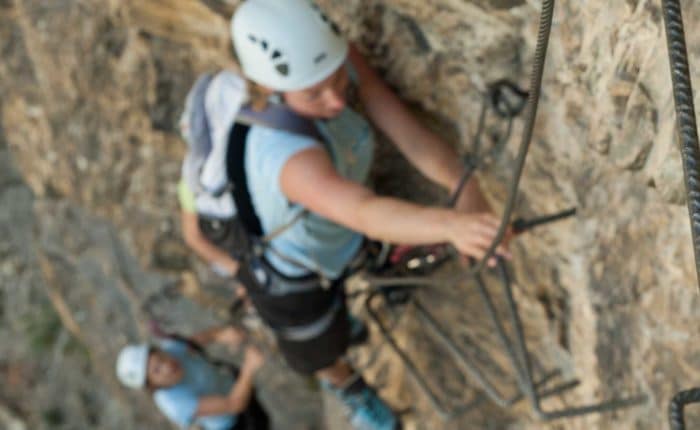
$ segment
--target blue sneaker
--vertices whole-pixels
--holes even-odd
[[[344,389],[337,389],[325,384],[323,385],[334,393],[344,405],[351,425],[356,430],[401,430],[401,425],[398,419],[393,412],[371,387],[367,386],[361,378]]]

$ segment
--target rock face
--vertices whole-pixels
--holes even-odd
[[[119,389],[110,372],[116,348],[138,336],[141,304],[153,292],[174,283],[183,273],[203,271],[180,242],[175,188],[184,147],[176,132],[177,116],[185,93],[199,72],[232,65],[226,22],[237,0],[53,0],[0,0],[0,266],[2,335],[19,341],[0,346],[3,381],[0,397],[12,422],[27,421],[27,428],[152,428],[163,423],[148,405]],[[387,383],[387,395],[399,406],[415,405],[414,428],[651,429],[664,428],[666,404],[676,390],[700,384],[700,348],[695,340],[700,313],[675,126],[659,1],[585,2],[561,0],[557,5],[536,131],[525,170],[517,210],[524,217],[577,206],[577,218],[524,235],[513,242],[516,291],[531,348],[543,365],[559,367],[582,381],[576,390],[543,406],[590,403],[618,395],[642,393],[649,397],[645,406],[549,424],[538,423],[525,407],[503,412],[491,405],[447,423],[440,420],[403,373],[393,354],[383,349],[369,377]],[[483,91],[487,84],[506,77],[526,87],[535,41],[539,3],[516,0],[322,0],[318,2],[425,121],[465,151],[471,150]],[[488,339],[490,329],[471,286],[465,284],[427,301],[454,333],[468,332]],[[437,357],[418,322],[409,313],[399,332],[417,360],[451,382],[450,392],[467,392],[475,386]],[[387,149],[379,158],[378,187],[384,191],[425,201],[435,201],[435,193]],[[501,207],[518,141],[515,137],[480,170],[483,185],[496,209]],[[700,4],[683,2],[694,81],[700,83],[700,34],[691,31],[700,19]],[[174,323],[190,330],[214,319],[212,312],[193,311],[188,300],[180,299],[181,315]],[[488,120],[488,137],[502,130],[496,120]],[[54,403],[57,386],[69,395]],[[689,427],[700,425],[700,416],[689,416]],[[523,125],[516,120],[515,136]]]

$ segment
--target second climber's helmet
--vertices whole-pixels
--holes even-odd
[[[121,350],[116,363],[116,370],[117,376],[121,383],[130,388],[142,388],[146,385],[148,360],[149,356],[149,348],[147,344],[141,344],[137,345],[128,345]]]
[[[292,91],[305,89],[325,79],[341,66],[347,57],[348,45],[340,34],[338,29],[311,0],[247,0],[238,8],[231,21],[232,38],[237,55],[246,78],[277,91]]]

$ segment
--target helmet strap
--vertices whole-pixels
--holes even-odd
[[[268,101],[272,104],[284,104],[283,94],[277,90],[268,97]]]

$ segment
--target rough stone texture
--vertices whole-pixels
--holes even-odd
[[[70,202],[50,199],[36,199],[11,166],[5,146],[0,149],[0,208],[1,253],[0,280],[2,284],[0,333],[4,339],[14,339],[3,344],[0,371],[4,382],[0,397],[0,425],[9,429],[144,428],[163,428],[169,425],[155,410],[146,394],[123,389],[114,376],[114,361],[119,349],[126,343],[150,338],[149,323],[156,320],[164,329],[186,334],[226,320],[221,311],[232,291],[211,289],[203,295],[196,285],[179,284],[176,278],[142,270],[120,239],[118,233],[108,221],[90,216]],[[293,429],[313,429],[320,420],[319,397],[306,382],[290,374],[278,359],[272,358],[258,381],[262,401],[275,411],[275,422]]]
[[[138,0],[0,0],[0,271],[3,338],[37,338],[49,351],[32,351],[32,340],[3,344],[0,365],[4,381],[0,402],[32,428],[150,428],[161,422],[149,407],[114,386],[110,361],[123,336],[135,336],[139,328],[122,308],[136,311],[150,291],[179,278],[182,271],[203,272],[179,241],[175,189],[183,147],[174,128],[181,99],[198,72],[231,65],[226,19],[238,1]],[[650,402],[642,407],[548,424],[538,423],[524,406],[505,412],[489,405],[450,423],[441,422],[405,375],[393,355],[383,347],[367,374],[398,407],[413,406],[409,428],[663,429],[666,405],[673,392],[700,383],[700,351],[695,340],[700,314],[675,127],[659,1],[591,2],[560,0],[557,7],[536,132],[523,179],[517,212],[524,217],[577,205],[577,218],[521,237],[514,242],[516,290],[532,349],[544,367],[556,366],[581,379],[581,386],[564,397],[545,402],[545,408],[601,400],[619,394],[647,393]],[[481,93],[487,83],[506,77],[526,86],[535,40],[539,2],[492,0],[324,0],[319,2],[402,96],[438,131],[468,152],[478,117]],[[465,332],[493,351],[493,333],[469,284],[428,299],[455,335]],[[469,393],[473,386],[448,365],[409,312],[398,331],[419,362],[451,393]],[[425,201],[438,198],[391,150],[383,147],[376,177],[381,190]],[[514,137],[507,149],[484,166],[480,176],[496,209],[503,200],[518,139]],[[683,1],[694,82],[700,82],[700,35],[693,31],[700,17],[700,5]],[[49,376],[67,394],[58,401],[45,382]],[[192,329],[204,321],[179,319],[175,322]],[[10,149],[22,178],[11,168],[6,147]],[[129,299],[124,289],[130,282],[138,294]],[[689,427],[700,425],[700,415],[690,416]],[[178,300],[185,316],[189,300]],[[497,132],[498,123],[488,122],[489,132]],[[105,331],[118,338],[105,343]]]

